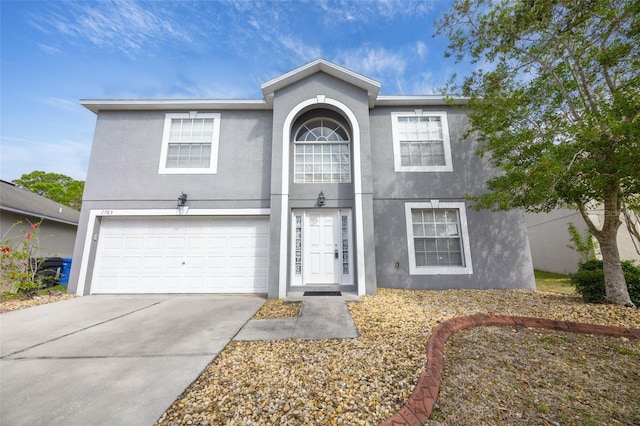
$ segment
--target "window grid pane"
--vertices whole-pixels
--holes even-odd
[[[295,148],[294,181],[300,183],[325,183],[329,182],[340,183],[351,183],[349,145],[341,143],[341,144],[330,143],[322,144],[314,143],[316,144],[296,144]]]
[[[444,145],[441,117],[433,116],[431,117],[398,117],[398,125],[400,144],[401,166],[445,166]]]
[[[166,164],[166,168],[206,168],[210,167],[214,122],[214,118],[190,119],[186,118],[184,119],[172,119],[169,135],[169,140]]]
[[[166,166],[168,168],[204,168],[209,167],[211,155],[211,144],[196,144],[174,143],[169,143]]]
[[[295,235],[295,275],[302,275],[302,216],[296,214],[295,218],[296,222]]]
[[[464,266],[461,243],[458,214],[457,209],[414,209],[411,213],[414,243],[416,266]]]
[[[343,274],[348,275],[350,266],[349,265],[349,237],[348,216],[341,216],[341,221],[342,253],[342,262]]]

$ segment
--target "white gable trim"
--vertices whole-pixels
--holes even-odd
[[[363,253],[364,247],[362,182],[360,144],[360,128],[356,117],[349,107],[337,100],[321,95],[302,101],[289,112],[284,122],[282,134],[282,191],[281,219],[279,281],[278,298],[286,298],[287,282],[287,264],[288,232],[290,212],[288,210],[289,188],[289,150],[291,127],[295,118],[304,109],[312,105],[330,105],[337,108],[346,115],[353,132],[353,175],[355,210],[355,237],[356,251],[359,251],[356,261],[357,273],[357,289],[358,295],[364,295],[366,291],[365,278],[365,266]]]
[[[267,104],[271,104],[275,92],[296,82],[312,75],[318,72],[323,72],[334,77],[367,91],[369,100],[369,106],[374,107],[380,88],[380,83],[376,81],[347,69],[322,59],[318,59],[293,70],[269,81],[261,85],[261,89],[264,97]]]

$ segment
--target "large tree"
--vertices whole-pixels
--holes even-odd
[[[34,171],[28,174],[24,174],[18,179],[14,180],[14,183],[30,191],[57,202],[68,206],[79,211],[82,203],[82,198],[84,187],[84,182],[72,179],[71,177],[61,174],[53,173],[49,173],[42,171]]]
[[[488,182],[488,192],[475,198],[477,207],[498,210],[517,208],[540,212],[560,207],[574,208],[580,212],[590,232],[599,242],[603,258],[607,301],[632,307],[621,266],[616,237],[625,205],[636,203],[640,195],[640,1],[629,0],[456,0],[450,12],[437,22],[438,32],[449,37],[448,53],[460,62],[470,58],[477,68],[466,76],[452,79],[449,88],[469,97],[469,114],[472,131],[477,132],[482,147],[480,152],[503,172]],[[605,216],[602,224],[595,224],[587,214],[589,208],[597,205],[604,206]]]

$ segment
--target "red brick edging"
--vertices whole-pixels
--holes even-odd
[[[640,329],[636,329],[536,318],[499,315],[478,314],[469,316],[457,317],[446,321],[438,325],[433,331],[427,345],[427,361],[425,370],[420,374],[416,387],[404,406],[390,418],[382,422],[379,426],[398,426],[402,425],[421,426],[428,420],[440,389],[443,370],[443,353],[446,341],[453,334],[458,331],[479,326],[517,326],[549,329],[559,331],[619,337],[624,337],[630,339],[640,339]]]

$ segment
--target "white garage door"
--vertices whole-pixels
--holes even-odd
[[[244,218],[182,217],[176,218],[103,218],[101,225],[92,284],[92,293],[267,293],[268,221],[264,219]]]

